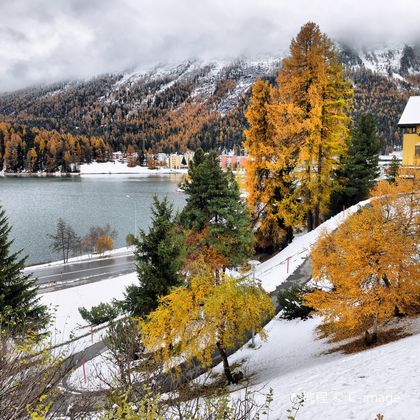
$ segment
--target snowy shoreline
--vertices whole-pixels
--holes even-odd
[[[74,257],[69,258],[67,263],[65,265],[62,260],[58,260],[49,262],[42,263],[25,267],[23,271],[30,271],[35,269],[51,267],[61,266],[80,263],[88,261],[104,260],[120,256],[132,255],[134,250],[130,247],[122,247],[110,251],[106,251],[102,254],[86,254]]]
[[[80,172],[61,172],[59,171],[51,173],[43,172],[31,172],[9,173],[2,171],[0,172],[0,176],[7,177],[61,177],[84,176],[107,175],[115,175],[124,176],[131,175],[151,176],[172,175],[176,174],[181,175],[187,173],[188,169],[176,169],[164,168],[150,169],[142,166],[128,167],[125,163],[117,162],[113,162],[102,162],[101,163],[95,162],[88,164],[84,164],[80,165]]]
[[[146,167],[138,166],[133,167],[129,167],[124,163],[116,161],[112,162],[107,162],[99,163],[95,162],[88,164],[84,164],[80,165],[80,176],[93,175],[134,175],[153,176],[160,175],[183,174],[187,173],[187,169],[176,169],[164,168],[150,169]]]

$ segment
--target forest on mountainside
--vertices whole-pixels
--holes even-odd
[[[24,126],[7,123],[0,123],[0,169],[10,173],[43,171],[49,173],[58,171],[67,172],[73,172],[77,170],[77,163],[88,163],[94,160],[101,162],[109,159],[111,151],[109,146],[102,138],[60,133],[54,130],[50,131],[36,128],[28,128]]]
[[[205,150],[216,149],[232,149],[234,145],[241,146],[244,140],[243,130],[247,127],[244,113],[249,101],[249,89],[240,87],[251,85],[257,76],[274,83],[275,71],[250,75],[246,73],[241,63],[233,63],[218,74],[210,90],[206,91],[202,84],[203,78],[208,76],[210,70],[206,67],[196,69],[187,77],[182,77],[183,73],[141,77],[127,84],[123,75],[105,75],[86,81],[63,83],[45,87],[26,89],[0,95],[0,120],[38,128],[77,135],[102,137],[113,150],[126,151],[130,144],[138,151],[144,147],[155,152],[174,152],[201,147]],[[403,79],[380,74],[361,66],[360,58],[344,49],[341,56],[354,87],[355,95],[351,113],[353,118],[364,112],[371,112],[374,116],[379,135],[383,140],[383,152],[401,145],[401,132],[397,125],[399,117],[409,96],[419,94],[420,79],[413,71]],[[400,61],[414,67],[412,55],[409,50]]]

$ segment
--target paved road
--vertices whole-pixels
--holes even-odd
[[[25,272],[33,273],[33,276],[37,277],[41,293],[98,281],[135,271],[134,255],[130,254],[124,255],[101,259],[97,259],[83,262],[71,263],[63,265],[38,268],[33,270],[29,267]]]

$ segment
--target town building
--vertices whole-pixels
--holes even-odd
[[[160,167],[161,166],[165,166],[167,165],[168,155],[165,153],[157,153],[156,155],[156,159]]]
[[[231,152],[225,152],[220,155],[220,166],[224,169],[238,170],[241,171],[245,170],[246,163],[248,159],[248,156],[241,156],[235,155],[233,151],[229,151]]]
[[[420,169],[420,96],[411,96],[409,99],[398,123],[398,126],[404,129],[402,156],[402,173],[412,173],[418,176]]]
[[[193,160],[194,156],[194,152],[189,150],[188,150],[184,153],[184,157],[186,164],[187,168],[192,160]]]
[[[123,161],[124,156],[122,152],[120,151],[115,151],[117,152],[113,152],[112,155],[113,160],[122,161]]]
[[[171,154],[168,159],[168,167],[173,170],[177,170],[180,169],[182,160],[182,156],[181,156],[177,154]]]

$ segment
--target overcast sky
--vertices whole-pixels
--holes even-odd
[[[420,0],[181,0],[0,0],[0,91],[6,91],[41,83],[46,83],[67,79],[91,77],[93,75],[136,67],[143,68],[162,62],[172,62],[194,57],[206,59],[221,57],[255,56],[270,53],[278,54],[288,48],[291,39],[305,22],[312,20],[319,24],[322,30],[335,39],[349,39],[359,45],[366,45],[408,43],[420,39]]]

